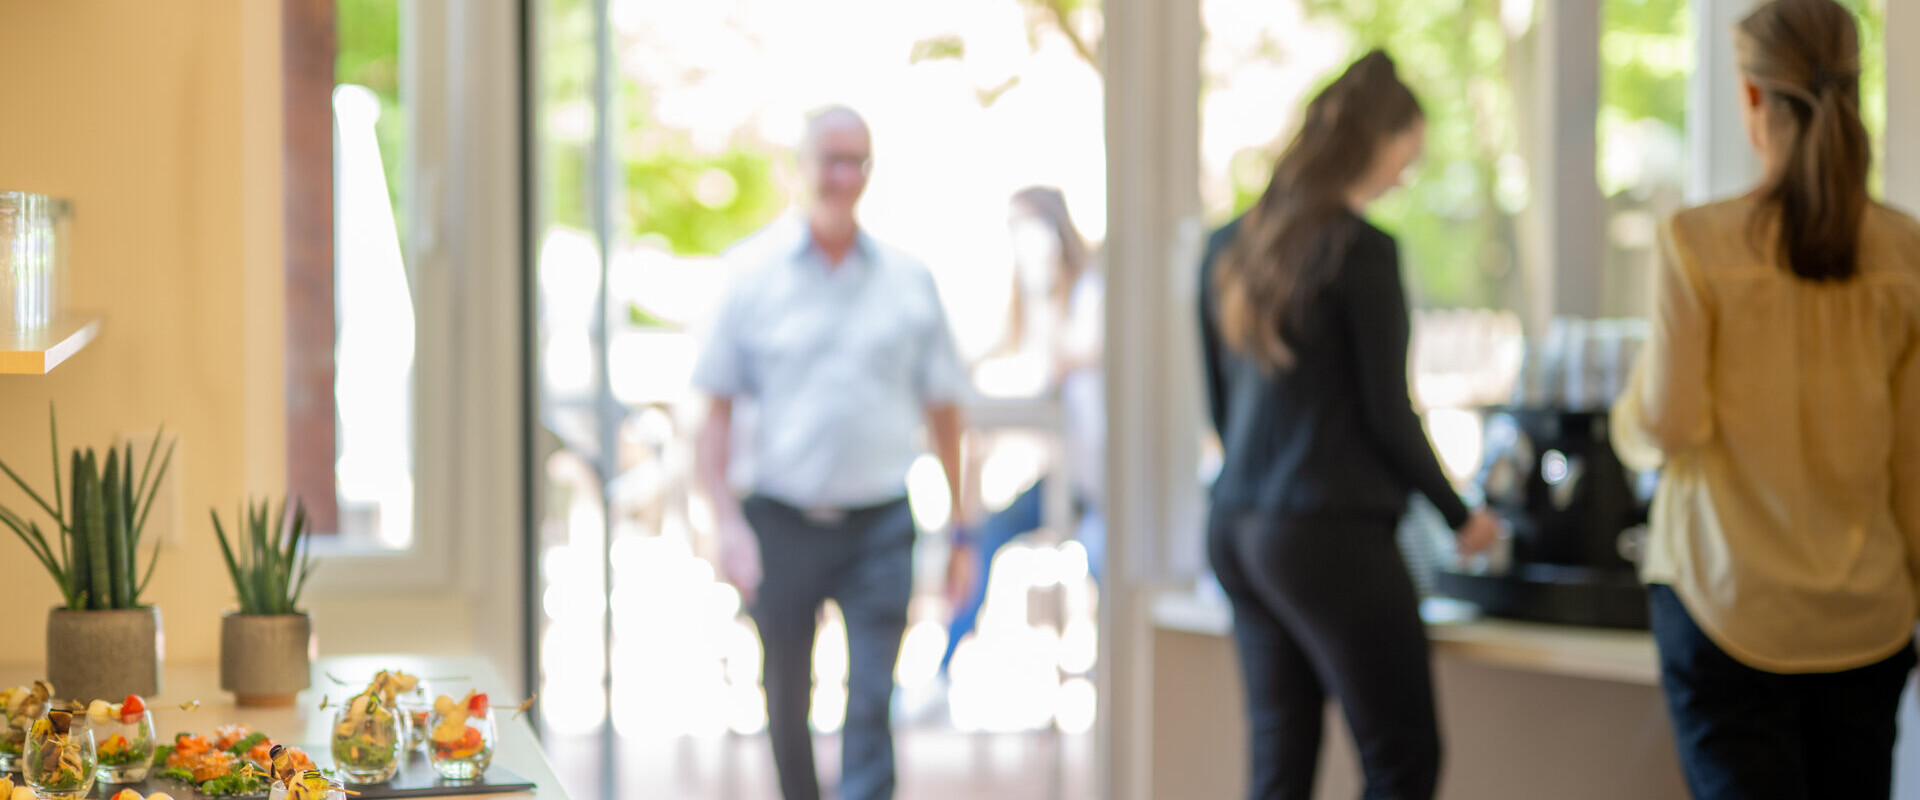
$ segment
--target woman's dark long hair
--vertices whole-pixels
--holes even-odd
[[[1775,0],[1752,13],[1736,27],[1736,53],[1740,70],[1762,93],[1773,146],[1779,149],[1778,168],[1768,175],[1758,192],[1761,202],[1751,223],[1755,235],[1777,226],[1777,249],[1786,267],[1803,280],[1849,280],[1856,272],[1861,226],[1869,204],[1866,185],[1872,157],[1868,135],[1861,121],[1859,94],[1860,58],[1856,21],[1850,12],[1831,0]]]
[[[1412,128],[1424,116],[1416,96],[1399,78],[1392,58],[1379,49],[1360,58],[1309,103],[1300,129],[1281,154],[1265,192],[1243,218],[1235,241],[1221,256],[1214,275],[1221,335],[1226,344],[1272,371],[1290,368],[1295,358],[1286,333],[1290,323],[1338,266],[1358,229],[1348,223],[1348,192],[1368,173],[1379,150],[1389,139]]]
[[[1010,199],[1010,203],[1030,215],[1047,223],[1058,241],[1059,248],[1049,300],[1060,310],[1064,312],[1076,282],[1090,266],[1090,253],[1086,241],[1074,223],[1061,190],[1055,187],[1035,185],[1018,190]],[[1025,298],[1016,272],[1013,286],[1009,334],[1009,342],[1018,343],[1024,334],[1025,320]]]

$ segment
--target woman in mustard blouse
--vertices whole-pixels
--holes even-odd
[[[1898,701],[1912,667],[1920,555],[1920,223],[1870,200],[1865,187],[1872,153],[1859,114],[1859,52],[1855,19],[1832,0],[1776,0],[1757,9],[1735,30],[1744,117],[1766,172],[1760,186],[1744,196],[1680,212],[1660,228],[1652,340],[1614,414],[1613,443],[1629,466],[1663,469],[1642,576],[1650,586],[1652,626],[1683,769],[1695,798],[1888,798]]]

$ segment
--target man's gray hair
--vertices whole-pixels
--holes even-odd
[[[801,152],[804,157],[812,155],[821,133],[830,128],[846,125],[857,127],[871,139],[871,130],[864,118],[855,109],[843,104],[834,104],[817,109],[807,114],[803,138],[801,144]]]

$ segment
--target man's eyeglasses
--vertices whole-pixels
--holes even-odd
[[[836,154],[822,154],[815,157],[823,172],[829,172],[841,168],[850,168],[856,170],[863,176],[869,174],[872,164],[872,156],[864,155]]]

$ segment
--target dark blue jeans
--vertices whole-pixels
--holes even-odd
[[[840,520],[818,521],[787,505],[756,495],[743,502],[743,511],[761,546],[764,577],[752,613],[762,642],[769,736],[784,800],[816,800],[820,797],[809,720],[813,679],[812,662],[817,616],[826,599],[834,600],[842,612],[848,636],[849,675],[842,748],[840,796],[846,800],[884,800],[893,796],[896,780],[890,710],[896,664],[905,629],[912,582],[912,550],[916,529],[906,500],[849,512]]]
[[[1662,678],[1683,772],[1695,800],[1881,800],[1890,796],[1899,699],[1917,659],[1911,645],[1879,663],[1835,673],[1777,674],[1750,667],[1729,656],[1703,633],[1669,585],[1649,586],[1651,626],[1659,651]]]
[[[978,529],[974,545],[976,564],[973,583],[963,604],[957,608],[949,625],[947,646],[940,664],[941,674],[946,672],[961,640],[973,631],[986,594],[992,561],[997,551],[1019,536],[1042,527],[1046,479],[1041,479],[1021,493],[1006,507],[988,516]],[[1087,551],[1090,573],[1098,581],[1100,567],[1104,560],[1104,527],[1097,508],[1089,507],[1082,510],[1076,534]]]
[[[1208,527],[1209,560],[1232,605],[1234,634],[1245,684],[1250,745],[1248,797],[1257,800],[1309,800],[1313,795],[1326,701],[1337,698],[1352,731],[1366,781],[1365,800],[1430,800],[1437,789],[1441,750],[1424,625],[1419,615],[1417,595],[1395,541],[1396,520],[1339,515],[1291,516],[1214,512]]]

